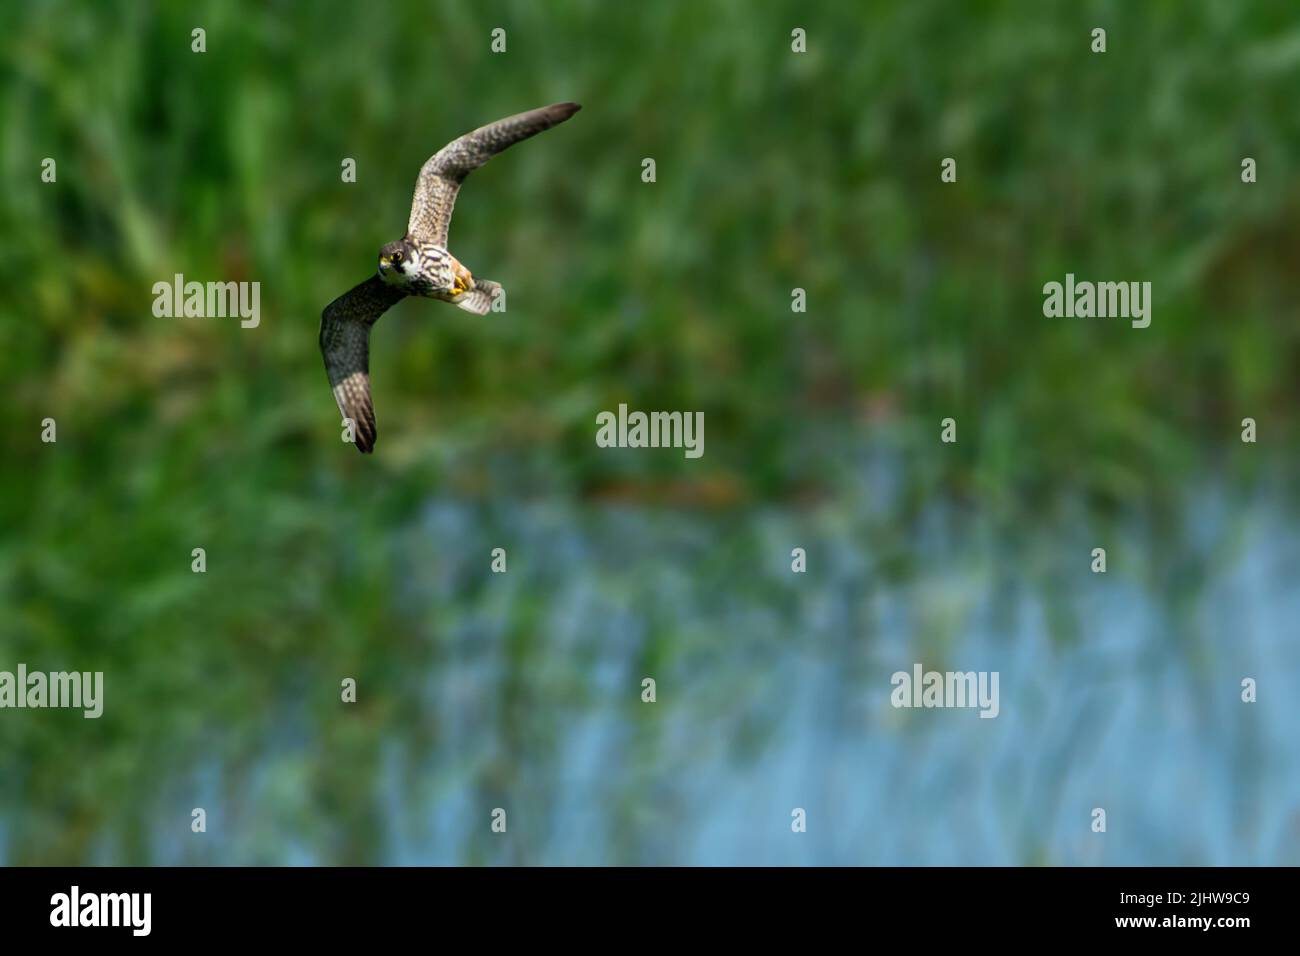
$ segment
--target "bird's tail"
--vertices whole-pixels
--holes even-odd
[[[504,294],[504,288],[498,283],[490,280],[474,278],[474,288],[466,292],[455,301],[456,306],[477,315],[485,315],[491,310],[498,297]]]

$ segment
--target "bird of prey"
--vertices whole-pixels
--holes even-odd
[[[479,315],[486,314],[502,288],[498,283],[475,276],[447,250],[448,229],[458,192],[467,175],[510,146],[567,120],[581,108],[575,103],[559,103],[504,118],[463,135],[442,148],[423,165],[417,181],[405,237],[381,247],[377,273],[334,300],[323,310],[319,341],[333,394],[343,418],[351,421],[355,446],[363,453],[372,453],[377,433],[369,379],[369,338],[371,328],[383,313],[407,295],[439,299]]]

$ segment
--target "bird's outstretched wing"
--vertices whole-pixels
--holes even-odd
[[[499,120],[464,135],[445,146],[423,165],[415,189],[407,233],[411,238],[446,248],[450,220],[459,188],[468,174],[508,147],[565,121],[581,108],[576,103],[560,103],[536,109]]]
[[[405,296],[404,292],[386,284],[377,276],[372,276],[334,300],[323,310],[319,341],[331,387],[342,417],[352,420],[356,447],[363,453],[372,453],[377,435],[368,369],[369,339],[371,327],[384,312]]]

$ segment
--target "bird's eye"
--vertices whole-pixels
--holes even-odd
[[[392,256],[393,261],[400,262],[403,258],[403,253],[400,251],[395,251]]]

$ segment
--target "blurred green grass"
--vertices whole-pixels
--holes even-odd
[[[1173,492],[1213,468],[1247,493],[1264,460],[1291,469],[1297,451],[1295,276],[1300,182],[1291,174],[1300,128],[1292,103],[1300,69],[1300,26],[1287,3],[1174,4],[432,3],[51,3],[0,10],[0,230],[0,372],[9,386],[0,501],[0,659],[130,674],[133,705],[110,709],[94,727],[0,720],[0,798],[27,823],[14,859],[84,859],[103,821],[130,817],[141,765],[190,767],[194,747],[240,747],[208,714],[252,733],[274,710],[285,674],[332,687],[341,671],[393,688],[371,719],[397,721],[431,648],[392,605],[392,537],[436,491],[478,499],[564,497],[712,508],[826,500],[865,447],[891,449],[905,491],[899,535],[935,500],[960,500],[1014,529],[1031,515],[1045,526],[1079,499],[1102,521],[1172,507]],[[504,114],[567,98],[585,105],[574,121],[502,156],[469,179],[452,228],[452,250],[476,272],[506,285],[510,311],[480,320],[432,302],[404,302],[379,323],[371,358],[381,439],[372,460],[343,445],[316,344],[320,307],[372,271],[378,246],[402,234],[418,165],[451,137]],[[625,401],[636,408],[705,411],[706,456],[607,454],[594,446],[595,414]],[[1153,325],[1043,319],[1040,287],[1065,275],[1153,282]],[[233,319],[155,319],[150,287],[180,271],[188,279],[261,281],[261,327],[243,331]],[[354,766],[372,759],[367,740],[324,699],[313,719]],[[364,777],[320,767],[318,785],[364,817]],[[1242,417],[1260,421],[1260,446],[1239,444]],[[365,858],[364,822],[337,858]],[[939,419],[958,419],[958,445],[938,444]],[[190,548],[209,551],[207,577],[189,574]],[[198,688],[226,688],[202,710],[186,706]],[[1091,55],[1088,32],[1106,26],[1110,52]],[[1258,160],[1260,183],[1240,183],[1241,157]],[[939,183],[942,157],[958,158],[959,182]],[[794,26],[808,30],[809,53],[789,52]],[[58,420],[58,445],[39,442],[44,417]],[[793,287],[808,290],[808,313],[789,312]],[[507,29],[508,53],[490,53],[489,32]],[[658,182],[640,182],[641,158],[656,158]],[[207,53],[190,52],[192,27],[207,29]],[[340,182],[342,158],[357,160],[358,182]],[[38,177],[45,156],[58,161],[56,185]]]

